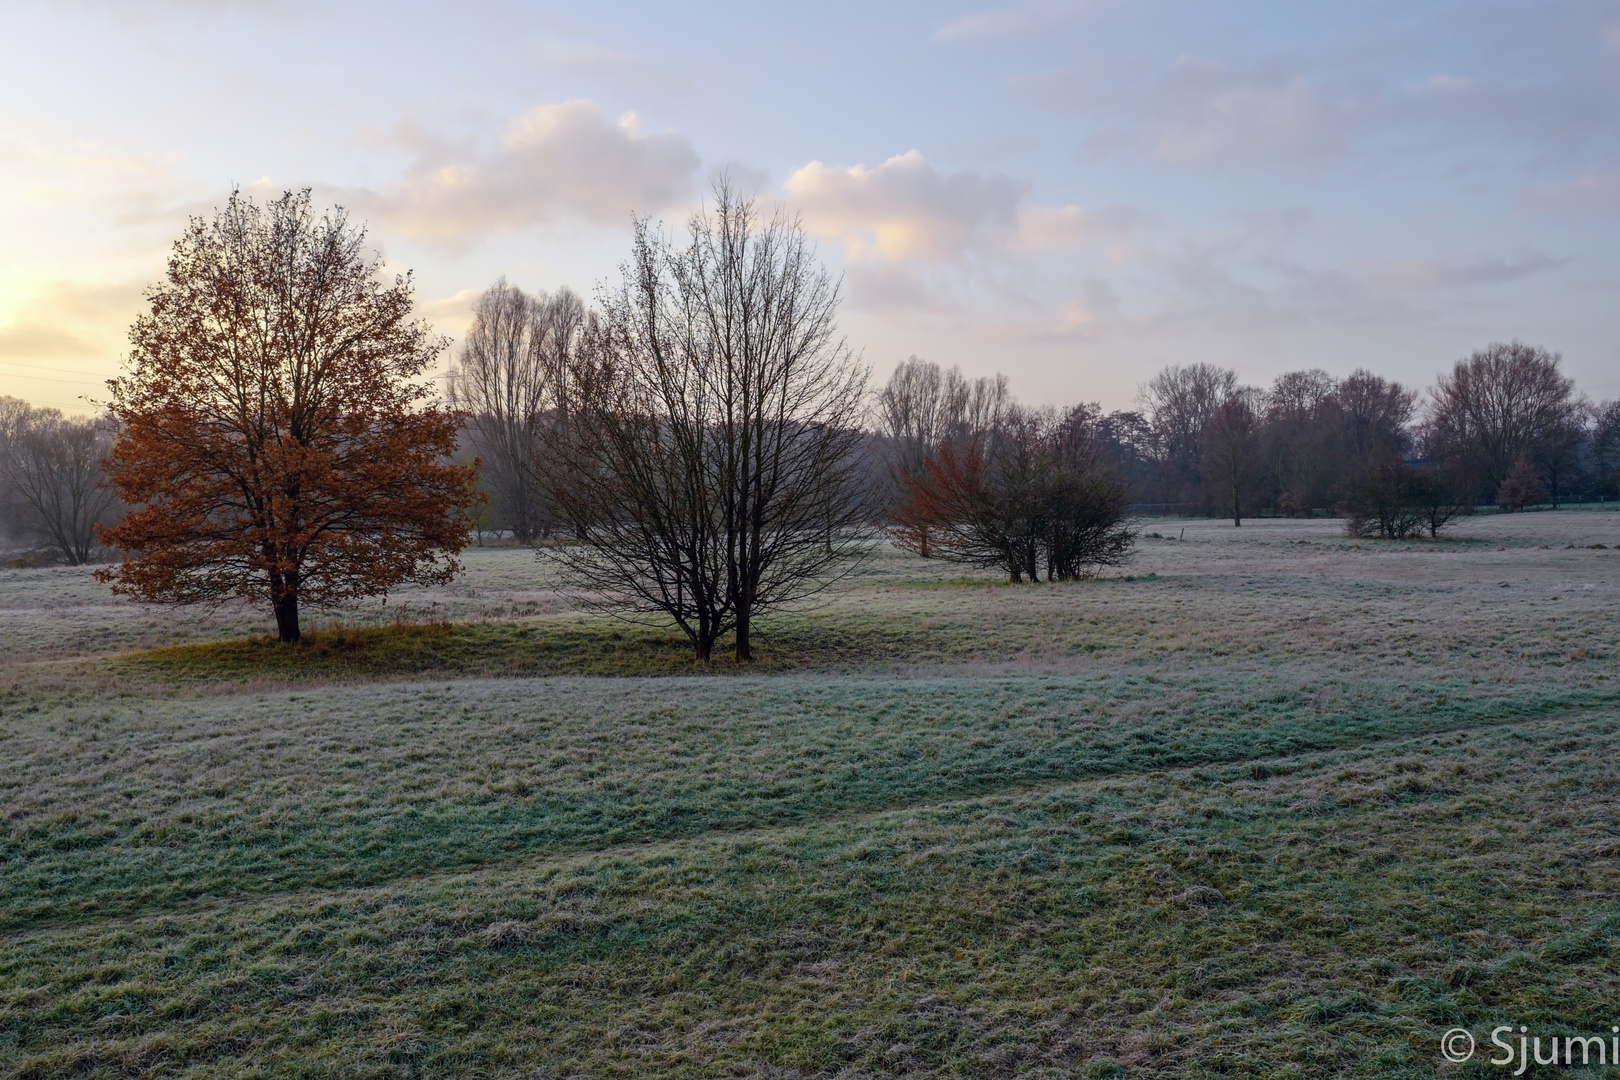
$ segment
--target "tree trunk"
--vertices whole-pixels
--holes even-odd
[[[750,633],[750,615],[746,610],[738,612],[735,633],[735,657],[740,662],[750,662],[754,659],[751,648]]]
[[[277,626],[279,640],[284,643],[294,643],[299,641],[301,636],[299,622],[297,581],[295,577],[287,579],[278,598],[272,603]]]
[[[925,525],[920,528],[920,556],[925,559],[930,558],[928,542],[928,527]]]

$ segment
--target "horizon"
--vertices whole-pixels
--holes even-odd
[[[1620,398],[1617,228],[1620,170],[1612,119],[1620,102],[1620,10],[1614,4],[1362,5],[1353,10],[1300,10],[1280,4],[1086,3],[815,8],[756,20],[744,9],[708,3],[687,17],[620,4],[575,13],[560,5],[413,6],[157,2],[137,12],[99,0],[12,3],[0,17],[10,40],[42,43],[0,72],[9,107],[0,116],[0,393],[81,414],[119,371],[126,330],[190,215],[210,213],[236,184],[257,198],[309,185],[319,205],[345,204],[393,269],[415,271],[420,313],[458,339],[477,293],[501,276],[530,291],[571,287],[587,298],[625,256],[635,213],[679,227],[718,170],[800,216],[846,293],[840,325],[880,382],[911,354],[978,376],[1003,370],[1020,401],[1131,407],[1138,386],[1166,364],[1216,363],[1263,387],[1284,370],[1365,368],[1419,390],[1471,350],[1514,337],[1563,354],[1565,371],[1594,399]]]

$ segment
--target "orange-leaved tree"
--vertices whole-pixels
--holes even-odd
[[[174,248],[165,281],[148,289],[149,310],[131,329],[130,371],[112,382],[112,411],[122,427],[106,464],[120,498],[137,508],[101,536],[126,554],[120,565],[100,573],[120,593],[151,602],[186,604],[241,598],[270,604],[282,642],[299,640],[299,604],[329,606],[385,592],[404,582],[441,583],[460,569],[454,556],[468,543],[468,511],[477,499],[473,468],[448,463],[458,434],[456,415],[430,402],[430,387],[414,381],[447,345],[425,323],[413,320],[410,275],[380,281],[381,260],[363,250],[364,230],[349,225],[341,207],[317,217],[306,190],[287,193],[262,207],[236,191],[212,220],[194,219]]]

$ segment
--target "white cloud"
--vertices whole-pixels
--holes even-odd
[[[843,245],[854,299],[863,307],[924,309],[938,314],[957,313],[998,299],[1017,307],[1040,307],[1038,271],[1032,257],[1053,252],[1103,248],[1115,265],[1126,260],[1133,235],[1150,224],[1145,214],[1124,206],[1093,211],[1074,206],[1048,207],[1028,203],[1029,183],[1006,175],[939,171],[917,150],[892,157],[877,167],[837,167],[814,161],[792,173],[784,190],[809,231]]]
[[[483,290],[474,288],[464,288],[447,297],[418,304],[418,312],[428,320],[437,332],[447,333],[457,337],[463,336],[473,320],[475,306]]]
[[[891,158],[872,170],[860,165],[838,169],[815,160],[791,174],[785,189],[813,232],[841,240],[852,260],[875,259],[893,262],[937,262],[959,258],[978,246],[1004,246],[1017,230],[1017,210],[1028,185],[1004,176],[984,176],[972,171],[941,174],[916,149]]]
[[[575,218],[598,224],[624,224],[635,213],[650,213],[689,200],[700,161],[687,139],[674,133],[643,134],[633,113],[610,122],[600,107],[587,100],[536,106],[512,122],[494,153],[472,156],[441,145],[424,146],[422,156],[403,182],[377,193],[359,192],[356,201],[405,235],[456,247],[488,233],[507,232],[562,218]]]
[[[142,283],[56,280],[42,284],[13,322],[0,329],[0,359],[42,361],[98,359],[116,359],[128,328],[141,308]]]
[[[1126,243],[1132,235],[1150,224],[1148,216],[1133,208],[1116,206],[1092,212],[1075,206],[1052,207],[1029,206],[1019,209],[1017,231],[1011,246],[1015,251],[1034,252],[1076,249],[1096,245],[1108,245],[1117,260],[1126,254]]]

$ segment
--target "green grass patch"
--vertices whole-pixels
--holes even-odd
[[[1612,857],[1620,732],[1611,718],[1582,717],[1276,760],[1262,777],[1245,767],[1163,772],[910,807],[873,815],[556,858],[370,888],[299,891],[8,936],[0,960],[0,1059],[16,1077],[796,1076],[1045,1077],[1110,1076],[1440,1076],[1440,1032],[1521,1022],[1544,1034],[1606,1032],[1620,988],[1620,934]]]

